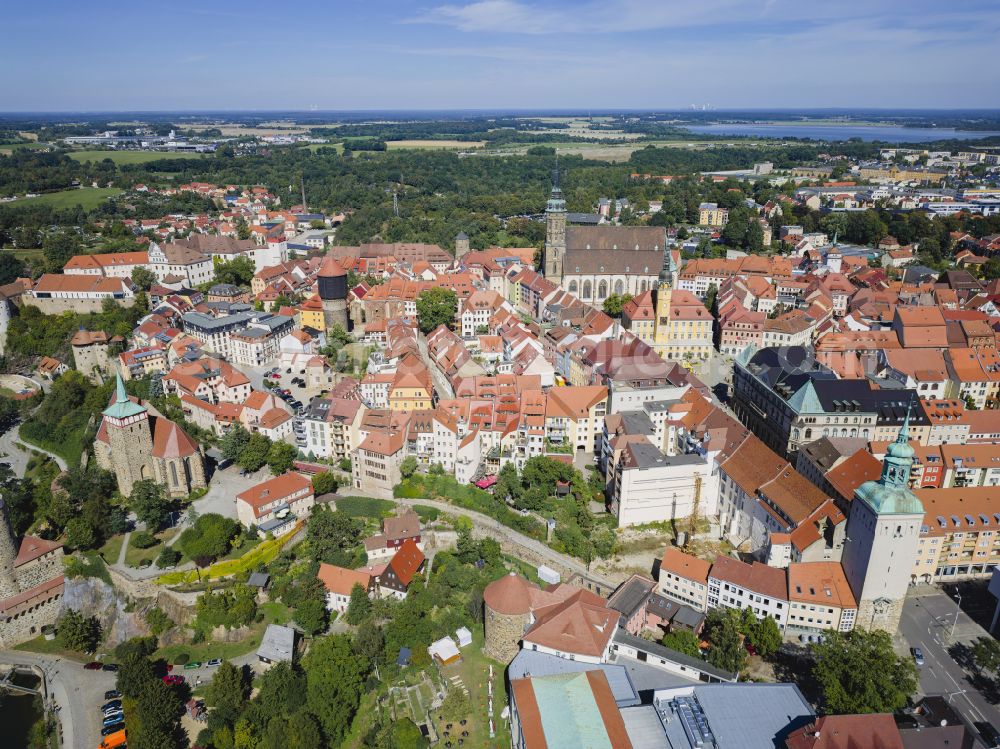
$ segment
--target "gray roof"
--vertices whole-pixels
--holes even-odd
[[[529,650],[520,650],[508,667],[508,680],[530,677],[538,677],[598,670],[603,671],[618,706],[623,707],[640,704],[640,699],[637,691],[633,685],[624,666],[609,664],[596,664],[573,661],[553,655]]]
[[[664,729],[656,710],[651,704],[623,709],[620,714],[633,749],[670,749],[670,744],[667,739]]]
[[[259,572],[255,572],[250,575],[248,579],[248,585],[261,588],[266,587],[270,579],[269,574]]]
[[[654,581],[644,578],[635,576],[630,578],[617,589],[610,597],[608,603],[609,608],[619,612],[627,618],[631,617],[636,610],[645,606],[650,593],[655,585]]]
[[[269,624],[264,634],[261,644],[255,653],[260,657],[272,662],[291,661],[294,655],[295,632],[292,628],[275,624]]]
[[[623,428],[623,433],[628,434],[655,434],[655,428],[646,411],[630,410],[617,413],[621,419]]]
[[[690,656],[665,647],[657,643],[634,636],[622,628],[617,628],[612,641],[651,654],[669,661],[701,672],[722,680],[731,681],[736,680],[736,675],[714,666],[703,659]]]
[[[693,630],[697,630],[702,624],[706,618],[705,614],[686,605],[681,604],[671,621],[675,625],[681,625]]]
[[[626,447],[622,462],[623,469],[636,468],[642,470],[669,466],[703,464],[706,460],[698,454],[682,454],[670,456],[666,455],[658,448],[647,442],[631,442]]]
[[[814,720],[814,713],[794,683],[768,684],[701,684],[692,690],[665,690],[654,695],[654,703],[660,711],[673,719],[666,724],[666,732],[672,749],[694,749],[698,746],[713,746],[709,744],[698,745],[691,742],[677,713],[669,704],[676,697],[687,693],[689,704],[699,707],[715,740],[714,746],[730,749],[773,749],[784,744],[784,740],[790,732]]]

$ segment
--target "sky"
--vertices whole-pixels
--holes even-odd
[[[1000,106],[1000,2],[996,0],[583,0],[446,0],[426,3],[379,0],[211,3],[187,0],[93,0],[89,3],[46,0],[11,4],[4,10],[4,43],[0,48],[0,111],[476,109],[672,109],[704,104],[717,108],[883,107],[888,108],[994,108]]]

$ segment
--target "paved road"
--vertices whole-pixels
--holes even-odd
[[[7,458],[0,458],[1,461],[10,463],[12,469],[18,477],[23,477],[27,469],[27,463],[30,456],[29,451],[36,451],[47,455],[54,459],[61,470],[66,470],[67,465],[64,459],[39,447],[21,441],[19,437],[19,425],[10,429],[0,437],[0,454],[7,454]]]
[[[61,709],[57,714],[62,727],[63,745],[67,749],[93,749],[100,741],[100,707],[104,702],[103,696],[106,691],[115,688],[116,674],[100,671],[86,671],[80,663],[56,657],[17,651],[0,651],[0,661],[21,665],[37,665],[44,669],[50,689],[50,694]]]
[[[953,706],[971,721],[988,721],[1000,727],[1000,710],[969,682],[970,674],[957,664],[947,650],[957,643],[970,643],[986,632],[965,613],[959,610],[956,602],[937,586],[919,586],[908,595],[900,623],[900,632],[909,647],[920,647],[924,653],[925,665],[920,668],[920,690],[922,694],[944,695],[950,698]]]

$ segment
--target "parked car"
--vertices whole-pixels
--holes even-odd
[[[275,380],[280,380],[280,376],[282,376],[278,373],[273,373],[267,376],[270,377],[268,378]]]
[[[209,667],[216,667],[221,666],[222,660],[217,658],[207,661],[206,666]]]
[[[119,668],[118,664],[112,663],[106,663],[101,666],[103,671],[112,672],[118,672]]]
[[[105,717],[102,722],[102,725],[106,727],[120,723],[123,721],[123,712],[119,711],[117,712]]]
[[[84,665],[85,670],[101,670],[102,666],[101,662],[93,661]]]
[[[121,730],[125,727],[124,720],[119,721],[119,722],[104,726],[101,730],[101,736],[107,736]]]
[[[973,724],[980,734],[986,745],[987,749],[1000,749],[1000,731],[990,723],[985,722],[976,722]]]
[[[120,714],[124,711],[121,706],[109,708],[102,711],[103,717],[109,717],[113,715]]]
[[[184,670],[188,670],[200,668],[202,666],[201,662],[194,661],[188,663],[184,665]]]
[[[163,682],[169,685],[179,685],[184,683],[185,679],[183,676],[170,674],[163,677]]]
[[[924,655],[921,648],[917,647],[912,647],[911,652],[912,656],[917,666],[923,666],[925,662],[924,659]]]
[[[292,396],[290,395],[292,394],[290,389],[284,389],[281,391],[284,395],[288,396]]]
[[[290,367],[288,368],[287,368],[285,373],[287,374],[291,374],[292,373],[292,369]]]
[[[300,401],[296,400],[289,401],[289,405],[293,407],[294,409],[299,410],[301,409],[303,405]]]
[[[122,696],[121,692],[116,689],[105,691],[104,698],[107,700],[111,700],[120,698]]]
[[[117,699],[108,702],[102,706],[102,711],[121,709],[122,705],[122,701]]]

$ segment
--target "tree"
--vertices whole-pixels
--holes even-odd
[[[224,458],[231,461],[238,461],[243,451],[246,447],[250,439],[250,433],[239,424],[229,430],[220,441],[219,445]]]
[[[241,527],[237,521],[214,513],[207,513],[199,516],[189,528],[185,529],[175,544],[182,552],[192,559],[202,558],[215,559],[228,553],[232,547],[233,541],[240,531]]]
[[[409,455],[400,463],[400,473],[403,479],[409,478],[416,472],[417,466],[417,462],[415,456]]]
[[[993,257],[987,261],[983,267],[983,275],[986,280],[992,280],[1000,278],[1000,257]]]
[[[143,291],[149,291],[152,285],[157,282],[157,277],[153,272],[143,266],[135,266],[132,271],[131,278],[135,286]]]
[[[991,636],[977,638],[970,648],[969,653],[977,670],[982,673],[995,673],[1000,672],[1000,642]]]
[[[695,657],[701,657],[700,644],[697,636],[689,630],[683,629],[672,630],[664,635],[661,642],[663,646],[684,654]]]
[[[305,704],[305,675],[298,667],[286,662],[282,662],[271,667],[258,679],[257,684],[259,691],[255,700],[267,716],[291,714],[300,708]]]
[[[857,629],[847,633],[828,631],[823,642],[812,645],[811,649],[814,660],[813,675],[819,686],[825,711],[836,714],[873,713],[887,713],[902,708],[917,687],[917,668],[909,657],[898,656],[893,649],[891,636],[884,631],[878,630],[870,632]]]
[[[722,610],[716,609],[709,613],[706,623],[706,628],[710,645],[708,653],[708,661],[717,667],[735,673],[743,672],[747,665],[748,655],[742,641],[739,628],[739,612],[731,610]]]
[[[75,549],[91,549],[99,545],[99,539],[92,525],[83,517],[78,516],[69,520],[66,525],[66,543]]]
[[[468,718],[471,708],[469,697],[465,693],[462,689],[455,687],[450,688],[441,705],[438,709],[440,713],[447,721],[456,722]]]
[[[88,617],[74,609],[67,609],[57,623],[57,641],[60,646],[66,649],[87,653],[95,651],[101,639],[101,627],[96,617]]]
[[[410,718],[404,718],[393,722],[391,730],[391,744],[394,749],[423,749],[429,745],[427,739]]]
[[[318,719],[329,745],[338,745],[344,737],[357,710],[363,690],[367,667],[356,657],[351,648],[350,638],[345,635],[333,635],[316,640],[303,660],[303,665],[307,678],[306,703],[309,709]]]
[[[158,636],[175,625],[174,623],[163,610],[157,607],[153,607],[145,613],[145,618],[151,632],[154,636]]]
[[[164,546],[156,560],[156,566],[161,569],[167,569],[176,565],[182,554],[169,546]]]
[[[303,709],[286,718],[278,717],[270,721],[261,749],[321,749],[323,743],[321,731],[315,716]]]
[[[623,311],[624,306],[633,298],[631,294],[626,294],[622,295],[616,294],[612,294],[605,299],[603,306],[603,311],[609,316],[615,318],[619,318]]]
[[[416,308],[419,328],[424,334],[428,334],[442,324],[450,327],[453,323],[457,310],[457,296],[454,290],[443,287],[433,287],[420,293],[416,300]]]
[[[309,553],[314,560],[328,563],[347,562],[348,558],[346,553],[360,541],[362,527],[360,522],[340,512],[333,512],[323,506],[317,506],[308,520],[306,538],[309,545]]]
[[[515,466],[512,462],[508,462],[503,465],[497,477],[497,482],[494,486],[494,496],[502,501],[512,500],[516,503],[522,492],[522,485]]]
[[[267,455],[267,463],[273,475],[277,476],[290,470],[299,452],[296,447],[286,442],[279,441],[272,443]]]
[[[309,597],[305,599],[295,608],[294,615],[295,622],[308,634],[315,635],[325,630],[328,624],[328,612],[324,598]]]
[[[142,479],[134,484],[127,504],[140,521],[146,524],[148,530],[154,532],[164,524],[169,516],[172,503],[166,495],[162,486],[151,479]]]
[[[12,282],[17,278],[23,276],[25,271],[24,264],[11,252],[0,252],[0,285],[4,285]]]
[[[764,235],[763,228],[756,218],[751,218],[746,235],[746,246],[749,251],[754,254],[762,253],[764,247]]]
[[[316,496],[321,496],[330,493],[334,493],[337,491],[339,484],[338,478],[332,473],[328,471],[323,471],[314,475],[312,479],[313,490]]]
[[[76,235],[64,232],[58,232],[46,235],[42,246],[49,271],[54,272],[60,271],[69,259],[80,252],[80,240]]]
[[[356,583],[352,588],[348,606],[345,616],[345,620],[348,624],[355,625],[359,625],[370,615],[372,608],[371,601],[366,590],[359,584]]]
[[[254,263],[251,259],[244,257],[237,257],[230,261],[219,263],[215,268],[215,277],[217,282],[242,286],[246,286],[250,284],[255,272],[255,267]]]
[[[242,667],[235,666],[228,661],[224,661],[215,672],[205,694],[207,704],[221,712],[228,723],[234,723],[250,694],[250,684]]]
[[[757,620],[751,630],[747,633],[751,644],[760,656],[767,658],[780,648],[783,640],[781,632],[775,620],[771,616],[766,616],[761,619]]]
[[[271,442],[269,438],[255,431],[250,437],[245,447],[237,460],[237,464],[246,471],[255,472],[265,465],[267,461],[271,446]]]

